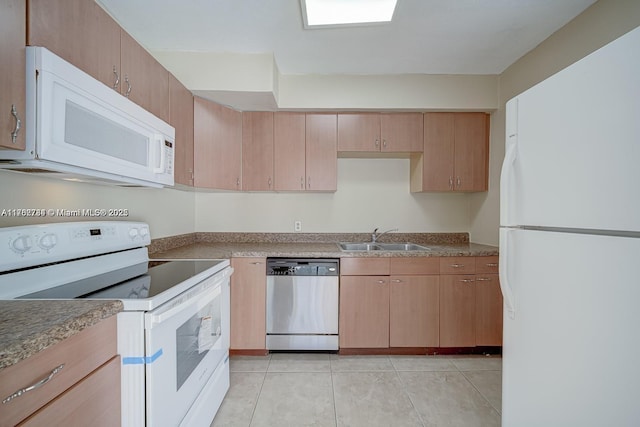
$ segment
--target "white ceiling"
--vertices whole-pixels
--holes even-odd
[[[596,0],[399,0],[393,23],[349,28],[304,30],[299,0],[99,0],[105,9],[137,40],[149,50],[228,52],[239,53],[273,53],[281,74],[498,74],[592,4]]]

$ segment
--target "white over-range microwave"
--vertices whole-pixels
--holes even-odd
[[[31,173],[71,180],[131,186],[161,187],[174,184],[173,167],[174,163],[175,131],[173,127],[94,78],[42,47],[27,47],[27,58],[26,113],[24,130],[26,134],[26,151],[0,149],[0,169]]]

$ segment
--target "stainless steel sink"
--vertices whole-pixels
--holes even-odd
[[[378,244],[374,243],[339,243],[340,248],[344,251],[367,251],[380,250]]]
[[[431,248],[411,243],[339,243],[341,250],[346,251],[429,251]]]

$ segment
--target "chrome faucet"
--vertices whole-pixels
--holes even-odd
[[[378,229],[379,228],[375,228],[372,234],[372,243],[376,243],[378,238],[387,233],[391,232],[398,231],[398,228],[391,229],[383,232],[379,234],[377,233]]]

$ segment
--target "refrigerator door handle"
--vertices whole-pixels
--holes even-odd
[[[509,255],[509,247],[508,243],[509,239],[509,234],[514,230],[506,229],[500,229],[499,271],[500,286],[503,296],[504,304],[510,319],[514,319],[515,313],[514,299],[513,292],[508,279]]]
[[[500,224],[504,226],[512,225],[510,218],[509,206],[515,202],[511,200],[511,185],[515,162],[517,155],[516,144],[517,146],[517,137],[516,135],[508,137],[505,157],[501,171],[500,184],[500,195],[501,199],[500,208]]]

